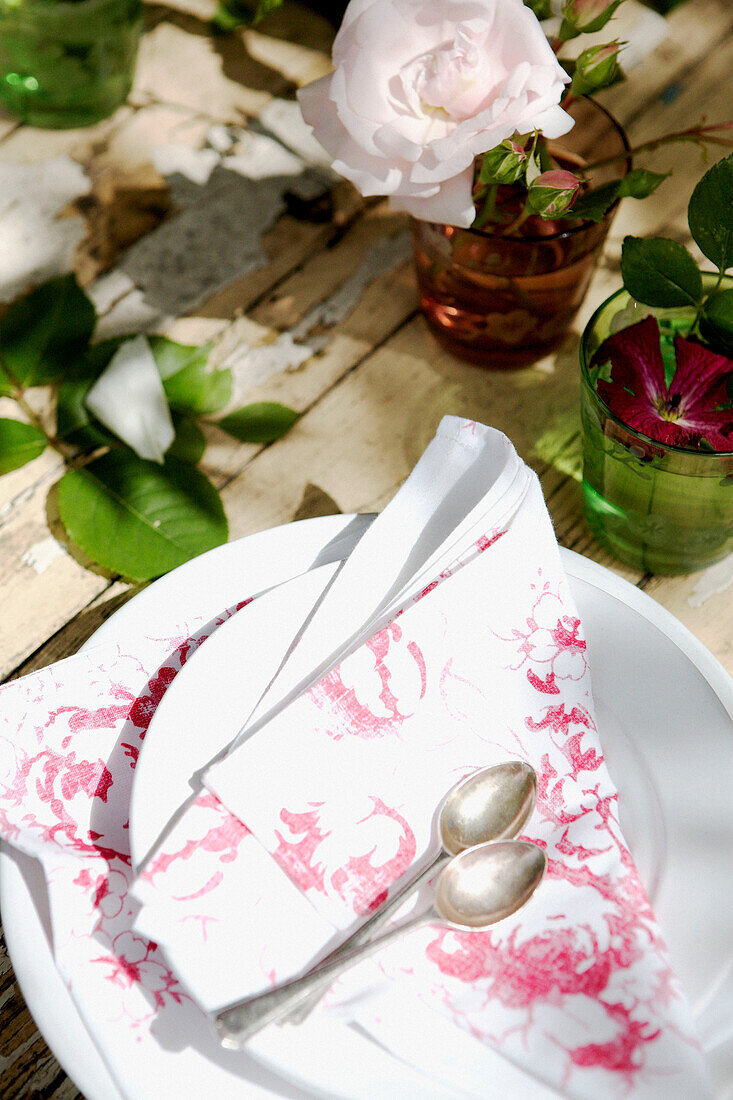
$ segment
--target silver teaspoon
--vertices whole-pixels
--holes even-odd
[[[530,842],[515,840],[501,840],[482,844],[464,851],[450,860],[442,871],[436,885],[433,903],[428,909],[385,931],[382,935],[344,953],[318,969],[227,1007],[216,1015],[214,1022],[222,1047],[238,1050],[254,1035],[288,1008],[308,995],[327,974],[331,979],[373,952],[422,925],[433,923],[460,930],[477,931],[485,929],[520,909],[529,899],[541,881],[546,867],[546,857],[543,850]]]
[[[522,829],[531,815],[535,805],[537,784],[534,770],[522,761],[510,760],[474,772],[451,788],[443,799],[438,820],[438,831],[442,847],[426,868],[403,875],[402,883],[382,905],[345,940],[319,962],[313,969],[318,969],[343,953],[371,939],[376,931],[400,908],[406,898],[437,873],[451,857],[468,848],[489,841],[515,837]],[[331,984],[326,979],[315,991],[280,1022],[301,1023],[318,1003]]]

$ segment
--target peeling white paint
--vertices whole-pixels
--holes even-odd
[[[26,486],[14,496],[6,501],[0,508],[0,527],[10,520],[15,509],[31,499],[37,491],[39,491],[59,474],[58,467],[54,466],[31,484]]]
[[[315,329],[329,329],[343,321],[354,310],[367,288],[378,278],[396,269],[410,257],[412,247],[409,233],[405,232],[392,236],[385,236],[369,249],[358,267],[334,294],[308,311],[298,324],[280,335],[272,342],[251,347],[241,346],[221,364],[231,369],[234,376],[234,397],[239,398],[249,390],[264,383],[273,375],[298,369],[327,342],[328,336],[322,333],[311,336]]]
[[[207,131],[207,142],[209,146],[219,154],[222,155],[229,151],[233,143],[233,139],[229,131],[228,127],[221,123],[216,123]]]
[[[162,175],[167,177],[177,173],[185,177],[200,186],[204,186],[208,181],[214,168],[220,164],[220,154],[214,149],[193,149],[181,143],[174,143],[161,146],[152,151],[152,160],[155,168]]]
[[[269,136],[249,131],[242,131],[232,148],[232,152],[223,157],[221,161],[222,167],[235,171],[252,180],[266,179],[275,176],[289,176],[298,175],[304,171],[306,164],[301,158],[283,146],[280,142]]]
[[[121,270],[115,269],[95,279],[86,289],[87,294],[93,302],[98,315],[103,315],[125,296],[135,289],[132,279]]]
[[[700,608],[710,598],[720,594],[733,584],[733,553],[719,562],[700,573],[697,578],[695,587],[687,599],[687,603],[694,608]]]
[[[305,46],[299,42],[291,42],[284,39],[271,36],[249,28],[242,35],[248,53],[253,59],[283,75],[287,80],[300,87],[328,74],[332,69],[331,58],[325,53]]]
[[[81,166],[65,155],[32,164],[0,163],[0,301],[10,301],[30,286],[71,270],[76,247],[86,231],[86,223],[81,215],[62,213],[73,200],[89,192],[91,185]]]
[[[272,342],[254,347],[242,347],[222,365],[232,370],[233,378],[233,399],[236,404],[249,390],[265,383],[273,375],[296,370],[304,364],[314,353],[314,349],[307,344],[295,342],[292,333],[285,332]]]
[[[147,302],[143,290],[133,289],[113,305],[98,321],[95,331],[95,340],[99,341],[117,336],[128,335],[150,330],[172,321],[173,317]]]
[[[258,117],[261,124],[265,127],[286,146],[295,152],[309,164],[329,169],[332,159],[315,138],[310,127],[303,118],[299,103],[295,100],[287,100],[273,97],[260,112]]]
[[[55,539],[49,536],[28,548],[21,556],[22,563],[31,568],[39,575],[45,572],[56,558],[63,555],[62,547]]]
[[[190,193],[179,214],[164,221],[150,233],[133,244],[122,257],[119,265],[142,291],[148,307],[168,316],[175,316],[191,311],[224,285],[269,262],[262,242],[265,234],[286,209],[284,194],[300,180],[304,163],[270,139],[262,138],[264,142],[277,146],[288,163],[297,162],[297,173],[290,175],[272,174],[285,168],[283,159],[276,165],[270,160],[267,175],[257,179],[256,163],[262,163],[262,146],[249,157],[226,157],[223,163],[232,172],[216,168],[208,183],[200,189],[189,182]]]

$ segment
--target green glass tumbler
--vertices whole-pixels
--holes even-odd
[[[143,19],[141,0],[0,0],[0,102],[11,112],[33,126],[66,129],[90,125],[110,115],[126,98],[130,90]]]
[[[664,575],[684,574],[705,568],[733,552],[733,451],[720,452],[687,449],[661,443],[631,428],[610,411],[596,392],[593,358],[601,344],[614,329],[655,314],[663,330],[665,322],[680,321],[680,313],[635,304],[623,289],[605,301],[589,321],[581,341],[581,412],[583,436],[583,496],[586,521],[596,538],[618,559],[641,570]]]

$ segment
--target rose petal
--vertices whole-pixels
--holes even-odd
[[[569,132],[575,124],[573,118],[559,106],[554,105],[535,115],[534,120],[534,126],[544,134],[547,139],[554,140]]]
[[[315,135],[333,159],[333,166],[367,195],[388,194],[417,216],[465,226],[472,207],[464,180],[477,156],[515,134],[532,132],[538,118],[545,120],[552,136],[558,136],[572,127],[572,120],[558,105],[568,77],[558,62],[535,15],[519,0],[455,0],[447,8],[443,0],[350,0],[334,45],[335,72],[325,81],[299,93],[304,115]]]
[[[412,198],[402,195],[393,195],[390,199],[391,209],[398,211],[405,211],[422,220],[454,225],[469,228],[475,218],[475,209],[472,196],[473,172],[472,168],[442,184],[437,194],[431,197],[416,197]]]
[[[95,417],[142,458],[163,464],[165,453],[173,441],[174,431],[169,408],[158,369],[147,339],[142,335],[121,344],[103,372],[89,390],[85,399],[87,407]]]

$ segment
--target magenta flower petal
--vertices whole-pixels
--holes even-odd
[[[730,405],[727,383],[733,371],[733,361],[712,352],[699,343],[679,337],[675,338],[676,370],[670,386],[666,387],[657,318],[650,316],[607,339],[597,353],[596,362],[611,362],[611,381],[597,381],[597,392],[612,412],[629,427],[654,440],[673,446],[695,448],[703,441],[718,451],[733,450],[733,409],[719,406]]]
[[[692,438],[696,441],[703,439],[717,451],[733,451],[733,409],[706,410],[698,413],[685,413],[677,423],[683,428],[689,431]]]
[[[610,410],[626,425],[656,441],[675,446],[684,446],[692,442],[697,442],[700,433],[695,434],[691,429],[681,426],[679,422],[663,418],[655,407],[643,396],[639,398],[612,383],[598,381],[597,391]]]
[[[686,415],[694,409],[705,410],[712,409],[729,400],[727,392],[727,379],[733,370],[733,361],[724,356],[716,354],[698,343],[678,336],[674,340],[676,364],[676,371],[669,388],[670,396],[678,394],[683,398]]]
[[[612,369],[611,374],[613,382],[618,387],[632,389],[640,399],[644,393],[649,404],[655,404],[661,396],[666,397],[666,388],[658,322],[653,315],[623,329],[606,339],[598,352],[598,361],[610,360]]]

